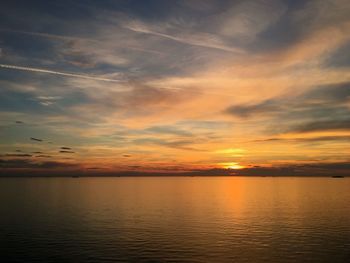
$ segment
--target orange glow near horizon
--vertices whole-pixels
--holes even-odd
[[[246,168],[246,167],[235,162],[230,162],[228,163],[222,163],[221,165],[226,169],[230,169],[237,170]]]

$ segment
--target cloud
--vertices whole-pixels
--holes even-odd
[[[45,106],[49,106],[55,103],[59,100],[63,98],[59,96],[39,96],[35,99],[37,99],[41,105]]]
[[[121,89],[113,87],[109,90],[106,86],[100,87],[94,91],[90,90],[85,93],[88,100],[80,105],[76,105],[73,110],[79,116],[91,118],[91,121],[95,122],[99,120],[114,116],[125,123],[127,121],[134,122],[134,119],[160,118],[162,116],[173,111],[180,105],[185,105],[193,97],[199,94],[192,90],[181,90],[168,88],[156,87],[136,82],[130,82],[127,89]],[[106,111],[110,112],[108,116],[104,115]]]
[[[52,156],[50,155],[44,155],[40,154],[42,155],[37,155],[34,157],[39,158],[52,158]]]
[[[349,131],[350,129],[350,116],[349,118],[340,120],[333,120],[309,122],[304,124],[298,125],[292,128],[292,131],[301,133],[302,132],[322,131],[335,130],[340,130]]]
[[[329,56],[324,62],[324,63],[326,67],[335,68],[342,68],[346,69],[350,67],[350,41],[348,41],[334,51]]]
[[[78,165],[70,163],[54,162],[45,162],[35,163],[28,160],[4,160],[0,159],[0,168],[6,168],[6,174],[0,173],[1,176],[48,176],[40,171],[47,169],[59,169],[58,173],[52,172],[52,176],[72,176],[72,169],[74,169],[74,175],[85,176],[168,176],[329,176],[349,176],[350,166],[350,162],[330,162],[328,163],[322,162],[299,164],[290,164],[273,167],[253,166],[238,170],[221,168],[201,169],[185,169],[180,166],[169,166],[165,168],[157,167],[150,167],[142,172],[143,167],[138,165],[130,166],[128,170],[116,171],[111,170],[107,171],[100,167],[89,167],[85,169],[79,169]],[[16,169],[26,169],[25,168],[37,169],[30,172],[26,171],[24,173]],[[91,171],[86,173],[87,169]]]
[[[218,17],[215,18],[219,21],[219,32],[226,37],[236,39],[242,42],[248,43],[254,40],[260,32],[262,32],[274,24],[278,22],[279,18],[287,11],[287,5],[282,1],[274,0],[270,1],[256,0],[250,1],[243,1],[235,3],[227,10]]]
[[[59,153],[76,153],[74,151],[60,150]]]
[[[191,132],[184,130],[178,128],[174,126],[153,126],[144,130],[144,132],[148,133],[159,134],[165,134],[176,135],[186,137],[192,137],[193,135]]]
[[[16,159],[8,160],[0,159],[0,167],[3,168],[7,168],[22,169],[24,168],[37,169],[35,168],[44,169],[68,168],[77,167],[77,164],[49,161],[51,162],[35,162],[31,160],[27,159]]]
[[[33,155],[27,154],[5,154],[5,156],[10,157],[30,157]]]
[[[30,141],[31,140],[39,142],[42,142],[44,140],[32,137],[30,137]]]
[[[304,100],[308,100],[323,103],[342,103],[347,102],[350,97],[350,82],[342,82],[340,83],[330,84],[317,87],[301,95],[304,99]]]
[[[143,138],[135,139],[131,142],[136,145],[157,145],[166,147],[192,151],[199,151],[201,150],[191,147],[190,145],[194,144],[194,141],[190,140],[179,139],[171,140],[167,140],[156,138],[150,137],[148,138]]]
[[[350,95],[350,82],[346,82],[340,83],[319,86],[307,91],[297,96],[293,96],[292,94],[287,94],[283,96],[267,100],[254,104],[233,105],[226,109],[226,113],[240,117],[250,117],[259,114],[269,113],[276,114],[287,111],[293,111],[293,106],[297,107],[296,111],[303,109],[309,109],[313,107],[330,106],[334,104],[337,106],[347,102]]]
[[[318,142],[337,141],[350,141],[350,136],[346,135],[342,136],[343,135],[340,135],[336,136],[320,136],[312,137],[308,138],[308,137],[301,138],[299,137],[293,138],[273,137],[274,138],[261,139],[250,141],[253,142],[270,142],[302,142],[300,143],[309,142]]]
[[[233,105],[226,109],[225,112],[231,115],[243,118],[255,117],[259,115],[268,115],[271,113],[275,113],[280,111],[282,107],[282,105],[276,101],[271,99],[272,100],[267,100],[256,104],[240,105]]]
[[[73,148],[67,147],[60,147],[60,149],[65,150],[71,150]]]
[[[348,176],[350,171],[350,162],[325,163],[320,162],[318,163],[294,164],[284,165],[272,167],[249,167],[238,171],[236,174],[250,176],[248,175],[259,176],[332,176],[337,175]]]
[[[150,26],[140,22],[136,21],[132,21],[124,25],[124,27],[130,30],[138,33],[149,34],[179,42],[184,44],[197,46],[207,48],[211,48],[220,50],[228,52],[238,53],[242,53],[243,50],[229,45],[225,45],[224,41],[217,36],[218,35],[214,35],[207,33],[199,33],[189,32],[187,33],[181,32],[181,34],[172,34],[160,32],[150,28]]]
[[[350,109],[347,105],[350,97],[350,83],[346,82],[316,87],[297,96],[290,95],[288,98],[284,97],[280,97],[273,99],[269,99],[255,104],[239,105],[232,105],[225,110],[225,113],[240,118],[255,118],[261,116],[267,118],[274,119],[274,123],[279,122],[279,126],[275,128],[275,131],[286,132],[307,132],[316,131],[339,130],[350,130]]]

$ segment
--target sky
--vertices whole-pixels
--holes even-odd
[[[346,0],[243,0],[220,1],[198,0],[151,1],[147,0],[23,1],[2,1],[0,12],[0,175],[125,175],[129,174],[248,175],[347,175],[350,171],[350,3]]]

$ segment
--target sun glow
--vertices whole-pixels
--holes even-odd
[[[245,168],[246,167],[235,162],[230,162],[228,163],[224,163],[220,164],[225,168],[228,169],[232,169],[237,170]]]

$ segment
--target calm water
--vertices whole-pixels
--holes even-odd
[[[254,178],[196,177],[126,178],[0,178],[0,236],[2,243],[0,250],[1,257],[9,261],[30,262],[40,261],[45,262],[166,262],[350,262],[350,178],[339,179],[325,178]]]

